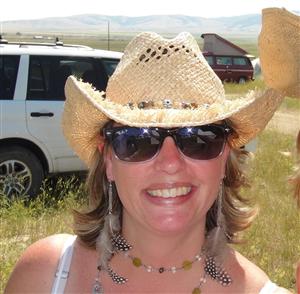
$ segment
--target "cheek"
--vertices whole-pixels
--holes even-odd
[[[120,199],[123,204],[129,200],[135,197],[134,192],[140,190],[142,185],[147,181],[146,169],[138,165],[125,163],[113,158],[112,161],[112,166],[111,170],[112,172],[113,178],[115,182]]]
[[[193,172],[197,181],[199,185],[198,195],[197,200],[199,202],[198,206],[205,212],[211,207],[217,197],[220,189],[220,185],[224,174],[223,169],[223,162],[217,159],[210,161],[204,161],[194,166]]]
[[[222,154],[222,155],[214,159],[208,161],[204,161],[199,163],[199,172],[201,172],[202,170],[203,175],[212,181],[217,181],[219,184],[225,176],[226,164],[228,157],[230,153],[230,149],[228,145],[226,145]]]
[[[223,161],[216,159],[215,160],[205,161],[198,163],[194,165],[194,169],[195,175],[196,173],[200,179],[201,177],[204,181],[211,182],[217,182],[219,183],[222,179],[224,175],[224,166]]]

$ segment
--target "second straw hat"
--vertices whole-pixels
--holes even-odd
[[[286,96],[300,98],[300,16],[288,11],[283,8],[267,8],[262,10],[262,29],[259,38],[259,49],[260,61],[265,82],[268,87],[279,91]]]

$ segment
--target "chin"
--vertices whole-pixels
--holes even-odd
[[[157,232],[166,234],[169,233],[171,234],[185,232],[192,226],[191,219],[190,215],[186,216],[183,216],[173,215],[171,216],[157,216],[154,218],[152,217],[150,221],[149,219],[148,225],[152,230]]]

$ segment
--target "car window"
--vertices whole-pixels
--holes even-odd
[[[98,85],[96,77],[98,76],[97,73],[93,58],[57,56],[30,56],[29,77],[28,81],[27,100],[65,100],[64,88],[66,80],[71,74],[82,79],[87,82]]]
[[[104,66],[106,72],[109,78],[112,75],[116,68],[119,62],[119,60],[117,59],[102,59],[102,62]]]
[[[211,56],[204,56],[209,65],[213,65],[213,57]]]
[[[216,64],[219,65],[232,65],[232,58],[227,56],[217,56],[216,59]]]
[[[236,65],[240,65],[242,66],[247,65],[247,59],[242,57],[234,57],[233,60],[233,64]]]
[[[19,55],[4,55],[0,56],[0,100],[9,100],[13,99],[16,82],[17,74],[19,65],[20,57]]]

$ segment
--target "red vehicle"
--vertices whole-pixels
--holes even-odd
[[[253,73],[254,75],[254,70],[252,64],[250,60],[247,56],[242,55],[238,56],[230,55],[216,55],[209,52],[203,52],[203,54],[206,59],[208,63],[212,68],[220,79],[225,82],[236,82],[241,84],[247,82],[245,81],[254,80]]]

